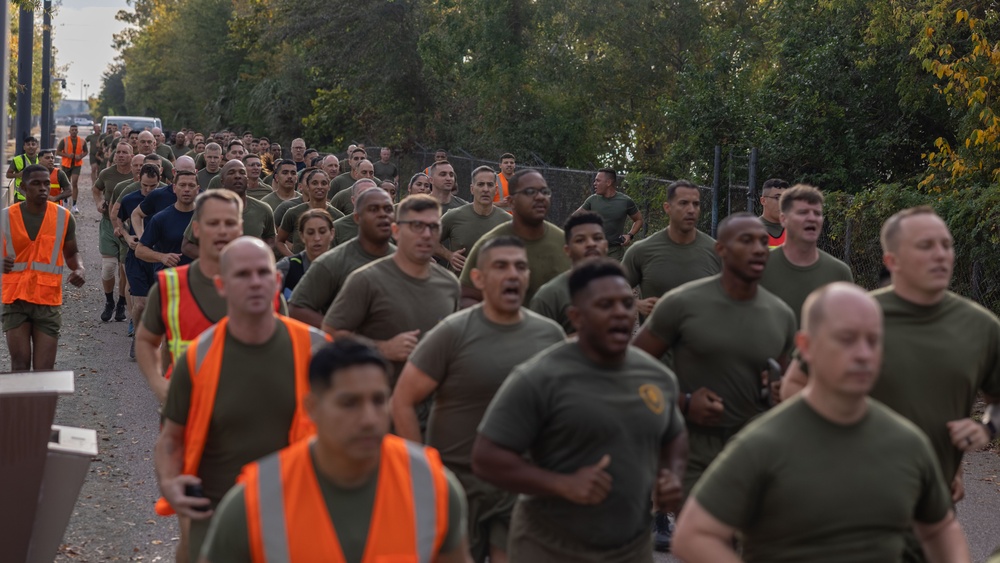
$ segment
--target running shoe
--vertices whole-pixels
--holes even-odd
[[[116,307],[115,316],[115,320],[119,322],[123,321],[127,318],[126,309],[126,303],[124,300],[120,300]]]
[[[75,214],[79,215],[80,213],[80,211],[77,205],[73,205],[72,208],[72,212]]]
[[[133,321],[132,319],[129,319],[128,330],[127,336],[131,338],[132,337],[134,337],[135,331]]]
[[[674,525],[669,515],[665,513],[656,512],[654,523],[654,547],[656,551],[665,552],[670,550]]]
[[[106,302],[105,308],[101,315],[101,320],[104,322],[109,322],[115,310],[115,304],[112,302]]]
[[[130,346],[129,357],[130,361],[134,361],[136,360],[135,355],[135,339],[133,338],[132,337]]]

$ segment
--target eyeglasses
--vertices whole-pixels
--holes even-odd
[[[552,197],[552,190],[547,187],[543,188],[527,188],[517,191],[513,195],[523,194],[529,197],[533,197],[538,194],[542,195],[544,197]]]
[[[441,229],[441,223],[437,222],[432,223],[416,220],[407,220],[403,221],[397,221],[397,224],[407,224],[413,233],[422,234],[425,230],[429,230],[431,234],[438,234]]]
[[[767,199],[780,200],[781,196],[760,196],[764,199]]]

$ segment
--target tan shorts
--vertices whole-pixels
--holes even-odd
[[[61,327],[61,306],[52,306],[40,305],[17,299],[13,304],[3,305],[2,322],[2,330],[6,332],[17,328],[27,323],[31,323],[34,328],[54,338],[59,339]]]
[[[542,563],[563,562],[586,563],[653,563],[652,533],[642,533],[636,539],[617,547],[609,549],[597,549],[556,533],[543,522],[528,514],[521,503],[517,503],[513,511],[508,548],[508,557],[510,561],[518,563]]]

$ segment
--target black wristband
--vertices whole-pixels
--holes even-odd
[[[688,414],[691,398],[691,394],[687,393],[684,398],[684,402],[682,408],[682,414],[686,416]]]

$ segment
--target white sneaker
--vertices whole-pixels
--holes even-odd
[[[78,215],[79,213],[80,215],[80,211],[78,207],[79,206],[73,205],[72,210],[73,213]]]

